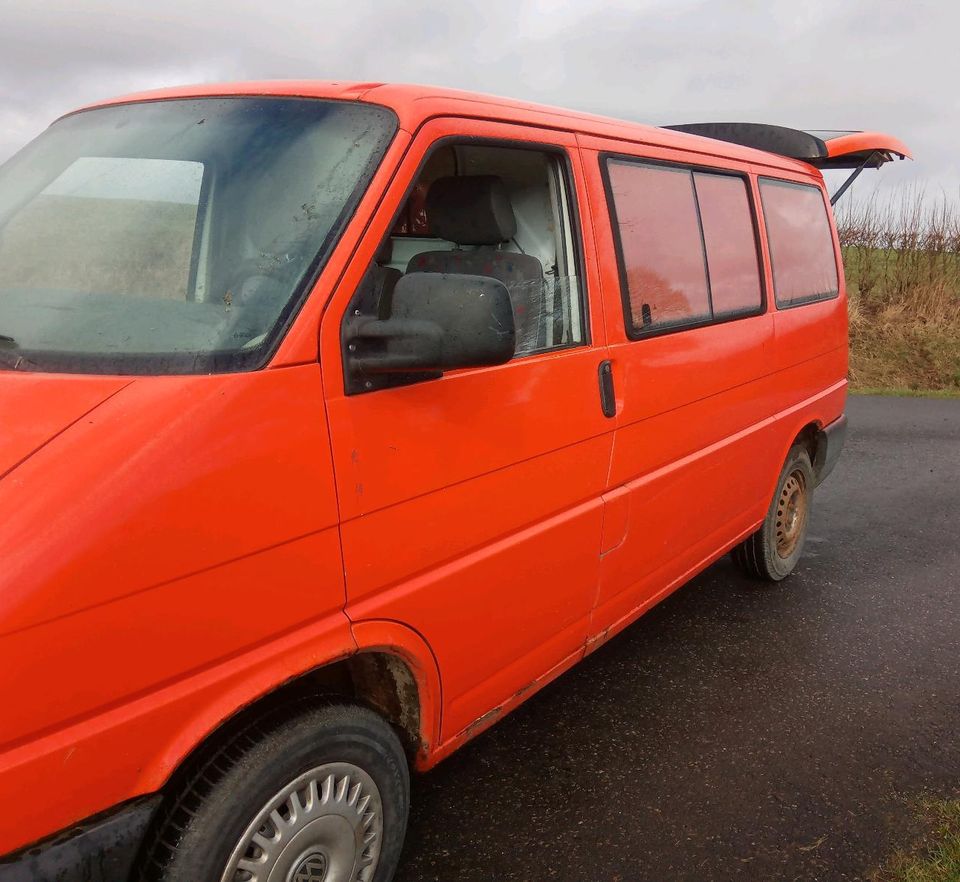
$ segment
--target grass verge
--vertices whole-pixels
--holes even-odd
[[[937,399],[960,399],[960,389],[955,390],[947,389],[913,389],[901,387],[858,387],[850,386],[850,394],[895,397],[911,397]]]
[[[870,876],[871,882],[958,882],[960,878],[960,800],[944,800],[925,798],[917,803],[917,813],[922,833],[910,846],[896,852],[876,871]]]
[[[935,391],[960,394],[960,214],[952,201],[925,199],[921,192],[906,193],[900,203],[853,202],[837,214],[849,300],[850,326],[850,379],[853,390],[916,391]]]

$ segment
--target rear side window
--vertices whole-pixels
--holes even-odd
[[[612,157],[605,162],[611,208],[618,249],[628,331],[632,338],[760,313],[763,300],[754,220],[745,178],[731,174],[719,174]]]
[[[746,180],[738,176],[702,173],[696,172],[694,176],[701,217],[709,271],[709,280],[715,318],[723,318],[757,313],[762,307],[762,290],[755,229]]]
[[[761,199],[771,256],[774,288],[777,305],[783,307],[837,297],[839,285],[835,251],[826,207],[821,190],[814,186],[763,178],[760,182]]]
[[[620,248],[624,282],[628,296],[629,318],[634,332],[698,323],[710,318],[711,313],[704,252],[691,173],[686,169],[648,165],[630,161],[610,160],[607,167]]]

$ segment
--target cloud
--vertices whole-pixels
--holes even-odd
[[[506,95],[656,123],[731,119],[772,122],[799,127],[880,129],[900,136],[913,148],[918,159],[861,179],[868,188],[882,179],[885,189],[910,182],[960,195],[960,173],[955,155],[960,126],[955,36],[960,30],[960,5],[872,0],[781,2],[777,0],[579,0],[575,2],[504,0],[391,0],[330,3],[300,0],[266,4],[249,0],[135,3],[112,0],[50,0],[28,6],[24,0],[0,0],[0,160],[8,156],[61,112],[111,94],[188,82],[287,77],[428,82]]]

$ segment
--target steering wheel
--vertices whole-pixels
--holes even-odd
[[[249,322],[258,323],[254,316],[260,311],[255,307],[260,306],[269,312],[273,303],[290,293],[292,286],[289,279],[291,263],[273,259],[267,254],[240,260],[227,277],[228,281],[221,297],[226,313],[222,332],[226,338],[233,337],[239,328],[252,327]],[[245,349],[254,344],[249,340],[243,344]],[[252,341],[262,337],[263,333],[253,335]],[[281,305],[276,306],[278,312]]]
[[[265,287],[264,282],[275,284],[283,280],[284,272],[289,265],[270,255],[261,255],[245,258],[234,267],[229,276],[223,298],[226,305],[250,300]],[[256,280],[256,284],[251,291],[249,283]]]

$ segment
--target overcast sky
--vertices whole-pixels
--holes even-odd
[[[714,120],[770,122],[802,128],[878,129],[899,136],[914,150],[915,160],[862,176],[861,194],[878,183],[882,191],[913,184],[960,199],[960,2],[904,2],[900,0],[554,0],[401,0],[341,0],[159,0],[0,0],[0,162],[64,111],[99,98],[140,89],[194,82],[260,78],[307,78],[421,82],[484,91],[659,124]]]

